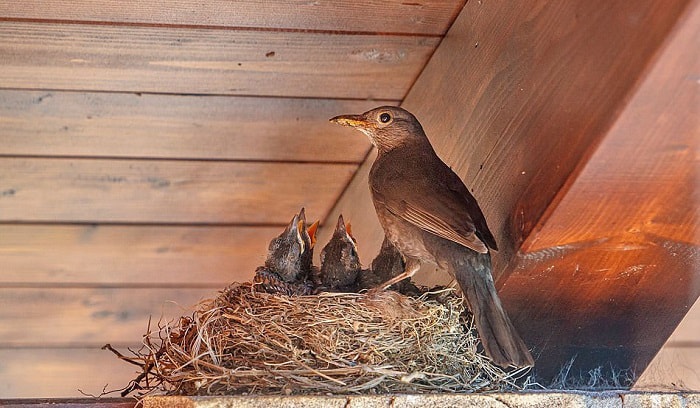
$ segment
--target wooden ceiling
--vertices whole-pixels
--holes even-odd
[[[0,397],[79,396],[77,388],[97,394],[108,381],[113,388],[131,376],[131,367],[123,367],[98,347],[109,341],[118,346],[137,346],[150,315],[180,315],[182,308],[164,302],[173,301],[185,308],[231,282],[249,280],[264,258],[268,243],[303,205],[311,219],[325,218],[371,148],[364,136],[328,123],[328,118],[339,114],[361,112],[381,104],[400,104],[463,6],[464,0],[422,2],[386,1],[336,2],[314,1],[103,1],[31,0],[18,3],[0,2],[0,301]],[[102,379],[89,375],[99,366],[111,367]],[[33,367],[35,381],[20,380],[26,367]]]
[[[331,224],[341,210],[353,221],[365,264],[382,238],[364,183],[371,146],[362,135],[326,122],[336,114],[360,112],[381,104],[402,104],[418,114],[439,152],[472,187],[502,248],[494,257],[504,303],[537,352],[551,355],[546,370],[557,370],[561,350],[583,352],[599,345],[596,319],[617,308],[605,324],[627,328],[605,331],[612,349],[629,333],[636,334],[631,354],[621,360],[646,363],[700,291],[692,261],[698,254],[694,143],[698,128],[692,119],[695,94],[687,84],[698,64],[690,55],[700,10],[699,0],[631,3],[581,0],[562,3],[536,1],[526,7],[484,2],[326,1],[105,1],[29,0],[0,6],[0,397],[77,396],[123,386],[134,370],[98,348],[108,342],[118,347],[137,346],[149,319],[181,315],[186,308],[230,282],[250,279],[265,255],[267,244],[303,205],[310,218]],[[654,295],[685,285],[687,292],[653,314]],[[661,187],[675,210],[643,201]],[[659,332],[640,340],[638,327],[655,325],[655,319],[666,319]],[[616,215],[636,199],[643,203],[624,217]],[[641,272],[669,283],[639,278]],[[595,220],[606,210],[605,228]],[[685,244],[686,252],[663,246]],[[618,270],[601,272],[609,262]]]

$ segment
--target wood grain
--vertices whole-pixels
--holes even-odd
[[[429,58],[440,38],[434,37],[357,35],[287,32],[192,29],[180,28],[5,22],[0,25],[0,82],[4,88],[52,89],[201,94],[281,96],[376,99],[401,99]]]
[[[590,159],[570,184],[565,194],[523,246],[517,267],[502,288],[504,302],[527,341],[541,352],[537,370],[546,378],[555,374],[572,355],[579,355],[572,370],[587,370],[605,364],[642,371],[650,362],[700,295],[698,272],[700,265],[700,201],[698,185],[700,126],[697,115],[698,99],[697,74],[700,70],[700,60],[690,50],[700,49],[700,1],[693,1],[628,103]]]
[[[0,263],[2,267],[0,286],[35,285],[41,286],[62,285],[93,285],[202,286],[221,288],[234,281],[250,281],[256,267],[264,263],[268,242],[282,231],[284,227],[208,226],[190,226],[56,225],[16,225],[0,224]]]
[[[99,347],[106,343],[117,345],[127,345],[138,344],[147,330],[149,319],[152,319],[151,328],[156,331],[159,319],[164,323],[171,319],[190,314],[193,306],[202,299],[216,296],[217,289],[147,288],[68,288],[47,290],[34,288],[0,288],[0,320],[3,324],[0,328],[0,348],[17,347],[65,347],[92,346]]]
[[[556,3],[541,1],[521,7],[512,7],[503,3],[469,1],[402,105],[416,114],[441,157],[463,178],[483,208],[490,228],[497,238],[500,250],[496,255],[496,270],[500,272],[532,229],[581,159],[611,124],[630,91],[687,3],[683,0],[668,2],[614,3],[600,0]],[[438,94],[443,103],[426,103]]]
[[[0,221],[67,222],[173,223],[178,224],[198,223],[269,224],[286,225],[294,214],[305,205],[309,219],[323,218],[358,166],[347,164],[320,164],[162,161],[22,158],[0,158]]]
[[[44,1],[31,0],[13,5],[0,2],[0,17],[9,18],[153,24],[281,29],[319,30],[365,32],[383,32],[443,35],[465,2],[461,0],[442,0],[426,2],[408,2],[400,0],[369,0],[354,2],[333,2],[280,0],[276,1],[248,0],[227,1],[219,0],[200,2],[189,0],[167,1],[162,0],[145,2],[129,0],[116,3],[104,0],[93,1],[83,0],[76,1],[56,0]]]
[[[363,160],[370,146],[366,138],[351,137],[351,131],[328,123],[328,118],[349,111],[365,111],[379,104],[396,104],[390,101],[359,101],[324,99],[270,98],[98,93],[0,90],[0,155],[34,155],[151,158],[188,158],[238,160],[347,162],[358,163]]]
[[[0,349],[0,361],[3,361],[3,368],[0,372],[0,398],[86,398],[78,390],[98,396],[106,385],[109,390],[121,388],[136,376],[136,367],[118,360],[111,352],[100,350],[98,346],[88,348],[20,348]],[[51,407],[67,407],[54,402]],[[114,408],[125,408],[130,405],[120,405]],[[110,407],[104,404],[103,408]]]
[[[634,384],[634,390],[691,390],[700,391],[700,386],[700,345],[700,340],[697,335],[700,331],[700,302],[697,301],[663,346]]]
[[[662,5],[649,1],[642,4],[591,2],[545,3],[514,8],[504,4],[468,2],[401,105],[418,117],[437,152],[460,176],[476,197],[499,244],[499,251],[494,253],[495,275],[500,275],[583,156],[610,124],[640,74],[687,3],[682,0]],[[371,200],[365,178],[356,177],[332,214],[353,214],[355,203]],[[367,232],[357,233],[360,245],[367,240],[367,252],[375,254],[381,242],[380,227],[372,210],[369,215],[355,217]]]
[[[643,369],[698,296],[697,263],[698,255],[697,122],[697,59],[690,50],[698,49],[698,17],[679,20],[686,10],[700,10],[696,2],[678,1],[664,4],[648,1],[634,5],[601,1],[553,3],[543,1],[523,7],[484,2],[468,2],[402,105],[417,115],[438,153],[464,179],[480,203],[501,250],[494,254],[502,301],[528,344],[535,348],[537,376],[546,383],[577,352],[583,363],[574,368],[585,370],[613,362],[617,367]],[[351,213],[355,202],[371,200],[363,177],[356,177],[332,214]],[[375,228],[356,235],[361,246],[365,239],[375,245],[380,242],[374,214],[354,222],[375,224]],[[535,252],[518,255],[518,251],[550,205],[559,216],[544,218],[542,227],[523,248]],[[674,34],[658,59],[654,56],[677,21],[684,34]],[[587,162],[590,178],[574,172],[581,159]],[[649,62],[669,63],[648,73]],[[602,137],[604,141],[591,160],[587,159]]]

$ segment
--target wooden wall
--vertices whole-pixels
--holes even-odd
[[[248,280],[264,259],[268,243],[303,205],[311,219],[324,219],[368,152],[369,142],[327,122],[330,117],[347,112],[363,111],[380,104],[399,104],[463,6],[462,0],[444,0],[422,4],[397,1],[331,2],[259,1],[40,1],[0,2],[0,398],[81,396],[77,388],[92,394],[127,384],[134,370],[98,348],[108,341],[119,347],[138,345],[150,317],[176,316],[204,296],[209,296],[232,281]]]
[[[417,114],[439,154],[466,182],[480,203],[501,250],[494,254],[497,283],[506,308],[536,356],[538,377],[545,385],[575,355],[574,374],[610,364],[618,369],[631,368],[640,374],[700,294],[697,257],[700,252],[698,225],[697,143],[700,135],[697,118],[697,36],[699,1],[680,1],[662,3],[586,1],[557,3],[542,1],[523,7],[487,2],[468,2],[402,105]],[[365,162],[331,216],[341,211],[353,224],[365,262],[369,262],[381,242],[382,232],[371,209],[366,183],[370,163]],[[422,279],[432,282],[441,277],[433,268],[424,268]]]

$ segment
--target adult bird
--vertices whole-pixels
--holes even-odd
[[[369,174],[369,187],[378,218],[386,236],[404,257],[405,269],[403,273],[384,283],[383,288],[415,274],[423,261],[431,262],[452,275],[457,281],[471,310],[486,353],[498,366],[533,366],[533,358],[505,312],[496,291],[492,275],[489,248],[497,250],[496,242],[476,201],[461,180],[436,154],[419,122],[413,114],[399,107],[383,106],[358,115],[343,115],[332,118],[331,122],[354,128],[366,134],[378,152]]]

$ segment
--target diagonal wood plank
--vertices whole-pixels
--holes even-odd
[[[323,218],[356,169],[356,164],[320,164],[163,161],[23,158],[0,158],[0,221],[73,222],[177,223],[286,224],[301,207],[305,206],[310,219]]]
[[[3,323],[0,327],[0,347],[34,347],[101,346],[106,343],[117,345],[138,344],[147,330],[149,318],[153,319],[150,328],[157,330],[158,321],[166,322],[172,319],[191,314],[192,307],[200,300],[217,296],[217,289],[105,288],[53,288],[49,290],[41,288],[0,288],[0,319]]]
[[[204,227],[190,226],[54,225],[26,225],[0,224],[0,285],[38,285],[67,284],[115,285],[126,284],[162,286],[180,285],[222,287],[233,281],[250,281],[256,267],[264,263],[269,241],[280,233],[284,227],[248,227],[242,226],[224,227],[210,226]]]
[[[401,99],[427,61],[439,41],[438,37],[388,36],[232,30],[190,29],[178,28],[5,22],[0,25],[0,84],[5,88],[53,89],[200,94],[249,95],[346,98]]]
[[[234,97],[72,92],[0,90],[0,155],[32,155],[153,158],[193,158],[239,160],[323,161],[360,163],[371,146],[366,139],[352,137],[351,131],[329,124],[328,118],[345,111],[364,111],[378,104],[395,104],[389,101],[380,102],[324,99]]]
[[[541,352],[543,357],[538,363],[538,373],[547,378],[556,374],[563,363],[573,356],[578,356],[571,370],[589,370],[601,365],[633,369],[640,373],[650,362],[700,295],[700,191],[698,181],[700,166],[700,121],[697,114],[700,94],[697,83],[700,61],[695,50],[700,49],[700,1],[693,0],[680,19],[640,84],[599,146],[569,185],[565,193],[523,245],[514,270],[502,288],[504,305],[513,311],[514,324],[522,329],[524,338]]]
[[[439,0],[427,2],[409,2],[401,0],[367,0],[359,2],[349,2],[239,0],[235,1],[215,0],[204,2],[189,0],[167,1],[159,0],[146,2],[134,0],[127,0],[116,3],[105,0],[92,1],[86,0],[71,1],[63,0],[53,0],[47,1],[29,0],[14,4],[0,2],[0,17],[11,18],[87,21],[101,22],[188,25],[282,29],[319,30],[366,32],[385,32],[442,35],[464,4],[464,0]]]
[[[468,2],[401,105],[417,115],[438,153],[469,186],[485,213],[489,225],[499,244],[499,251],[494,253],[495,275],[500,275],[581,159],[611,123],[624,100],[688,2],[680,0],[662,4],[657,2],[630,3],[598,1],[552,3],[544,1],[516,7],[495,2]],[[366,232],[357,238],[370,255],[363,258],[368,262],[378,249],[382,240],[381,227],[371,210],[352,217]],[[365,178],[356,177],[349,188],[347,196],[340,200],[333,213],[353,214],[356,201],[370,200]]]

